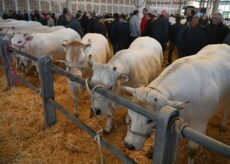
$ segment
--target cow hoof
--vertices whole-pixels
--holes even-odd
[[[145,155],[148,159],[152,159],[153,157],[153,147],[150,147],[150,148]]]
[[[226,127],[224,126],[220,126],[220,130],[219,128],[220,133],[225,133],[226,131]]]

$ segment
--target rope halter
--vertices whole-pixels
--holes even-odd
[[[99,94],[95,94],[95,89],[99,87],[101,87],[105,89],[107,89],[104,86],[99,84],[94,86],[91,90],[88,83],[89,79],[87,77],[85,81],[86,88],[89,93],[91,97],[91,102],[95,99],[100,99],[105,98],[104,96]],[[119,82],[118,80],[117,82],[112,88],[110,91],[114,93],[119,94],[121,87],[120,83]],[[114,102],[111,102],[111,105],[109,102],[109,106],[111,106],[113,110],[114,109],[116,108],[116,102],[112,101]],[[94,107],[92,107],[94,114],[95,115],[96,115]]]
[[[94,138],[98,146],[100,158],[100,164],[103,164],[103,156],[101,148],[101,137],[103,133],[103,129],[98,131],[97,130],[95,137]]]

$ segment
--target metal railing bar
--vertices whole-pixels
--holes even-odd
[[[230,146],[227,145],[212,138],[202,134],[194,130],[189,127],[185,127],[181,132],[184,137],[201,145],[208,149],[213,151],[229,159],[230,159]],[[147,109],[140,106],[128,100],[127,99],[115,94],[101,87],[99,87],[94,90],[98,93],[124,106],[146,117],[155,121],[157,118],[157,113],[155,112],[149,112]],[[65,112],[65,108],[58,104],[53,100],[49,100],[55,107],[71,120],[77,124],[80,128],[87,132],[90,136],[95,137],[96,133],[96,132],[91,129],[91,128],[84,124],[78,119],[74,116],[66,111]],[[83,78],[77,77],[68,72],[61,68],[52,64],[48,65],[52,71],[60,74],[78,83],[83,86],[85,86],[85,81]],[[132,159],[126,156],[112,145],[108,142],[102,138],[101,142],[103,146],[107,148],[116,156],[122,160],[126,163],[134,163],[136,162]],[[37,62],[38,58],[32,56],[15,49],[11,47],[9,47],[9,49],[35,62]],[[20,77],[18,77],[19,81],[27,87],[30,88],[37,94],[39,89],[34,86]],[[89,85],[92,89],[93,85],[90,81]]]
[[[48,101],[53,104],[58,110],[68,118],[78,125],[81,129],[88,133],[90,136],[94,138],[96,136],[96,132],[88,126],[80,121],[80,120],[70,113],[66,111],[64,107],[55,102],[54,100],[50,99]],[[101,145],[107,148],[110,152],[123,161],[128,164],[132,164],[136,163],[135,161],[127,156],[122,152],[115,147],[107,141],[105,139],[101,138]]]
[[[39,95],[40,88],[35,87],[34,85],[20,77],[21,76],[17,76],[17,77],[20,82],[21,83],[25,86],[29,88],[35,93],[40,96],[40,93]]]
[[[222,155],[227,158],[230,159],[230,146],[227,145],[223,143],[212,138],[202,134],[192,129],[192,128],[187,127],[183,129],[182,134],[184,137],[201,145],[208,149],[213,151],[221,155]]]
[[[21,51],[15,49],[11,47],[9,47],[9,51],[10,50],[17,53],[18,54],[19,54],[35,62],[39,59],[35,57]],[[14,54],[13,53],[13,55],[14,55]]]
[[[94,90],[98,93],[120,104],[142,115],[154,121],[156,121],[157,117],[157,112],[149,112],[148,109],[142,107],[128,100],[127,99],[113,93],[101,87],[98,87]],[[56,72],[65,76],[71,79],[72,80],[77,82],[83,86],[85,86],[85,80],[79,77],[77,77],[68,72],[67,73],[64,69],[60,68],[59,67],[52,64],[51,63],[50,67],[52,71]],[[92,89],[93,85],[90,81],[89,83],[89,84]]]

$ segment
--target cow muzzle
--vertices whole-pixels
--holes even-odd
[[[135,151],[136,149],[134,145],[127,143],[129,142],[124,142],[125,147],[129,149],[130,150]]]

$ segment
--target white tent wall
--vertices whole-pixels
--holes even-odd
[[[75,13],[79,10],[84,11],[90,11],[94,10],[97,14],[110,13],[123,13],[127,14],[138,8],[139,11],[141,12],[144,7],[145,7],[151,10],[156,9],[160,12],[163,8],[169,11],[169,13],[174,13],[179,10],[180,4],[179,6],[179,2],[181,2],[183,6],[185,0],[0,0],[1,5],[0,9],[1,13],[3,11],[8,11],[9,9],[16,10],[23,10],[25,9],[29,11],[33,11],[36,9],[40,11],[50,11],[61,14],[63,8],[68,6],[69,10]]]
[[[90,11],[94,10],[97,14],[112,13],[123,13],[127,14],[131,12],[138,7],[139,12],[145,7],[149,9],[150,11],[154,9],[158,10],[159,14],[163,9],[168,10],[169,14],[179,13],[181,10],[186,4],[188,0],[0,0],[0,12],[1,16],[4,11],[15,10],[21,10],[21,11],[25,9],[30,12],[36,9],[40,11],[48,11],[55,12],[57,15],[62,13],[62,9],[68,6],[74,15],[78,10],[85,11]],[[204,7],[207,2],[209,2],[208,9],[208,14],[212,11],[217,11],[219,7],[220,0],[200,0],[196,1],[191,0],[195,2],[205,1],[200,3],[201,7]],[[214,6],[213,4],[214,1]]]
[[[78,10],[85,11],[90,11],[94,10],[97,14],[112,13],[123,13],[127,14],[131,12],[135,9],[134,2],[134,0],[0,0],[0,11],[1,15],[4,11],[15,10],[21,10],[21,11],[25,9],[30,12],[30,11],[34,11],[35,9],[41,11],[50,11],[54,12],[58,14],[61,14],[64,7],[68,7],[72,13],[76,13]]]

